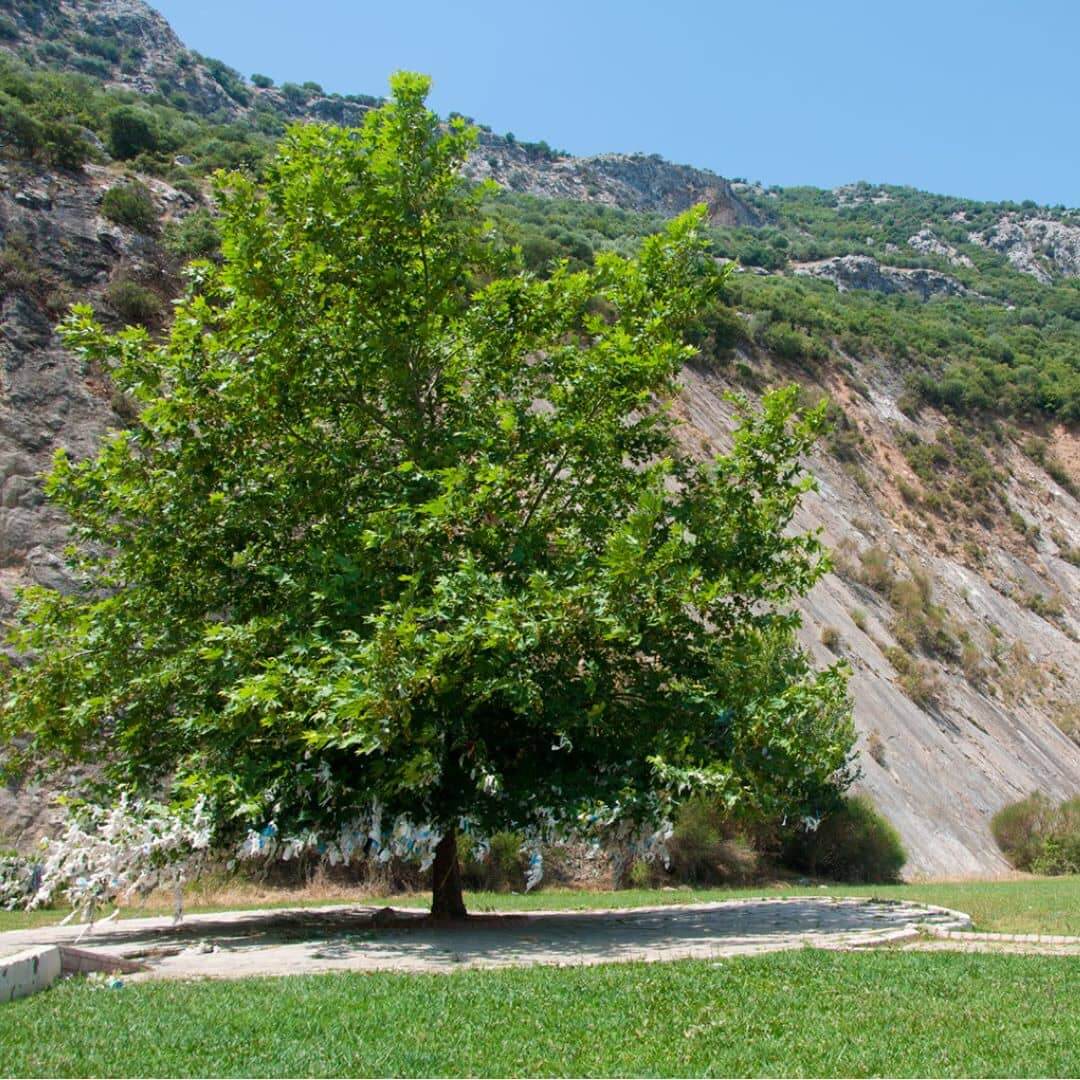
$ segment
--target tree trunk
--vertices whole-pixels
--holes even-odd
[[[434,918],[465,918],[467,914],[463,898],[456,834],[455,830],[449,830],[436,845],[432,883],[433,894],[431,911]]]

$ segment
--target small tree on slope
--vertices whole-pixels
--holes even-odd
[[[328,834],[358,819],[426,823],[436,838],[433,913],[464,914],[457,868],[457,833],[656,820],[682,795],[706,792],[736,814],[805,813],[844,770],[853,740],[842,668],[813,673],[794,642],[791,604],[825,569],[817,539],[787,530],[807,480],[797,464],[822,423],[821,413],[795,414],[791,392],[777,392],[744,418],[729,455],[699,463],[680,451],[678,423],[667,406],[690,351],[681,334],[716,298],[722,276],[704,250],[695,211],[646,241],[637,260],[601,255],[591,271],[531,278],[485,232],[477,192],[458,177],[474,135],[458,123],[444,129],[425,106],[426,79],[397,75],[391,100],[355,131],[307,125],[290,131],[263,184],[235,175],[221,182],[223,265],[197,264],[167,340],[159,344],[136,328],[109,337],[79,308],[66,326],[67,340],[144,406],[132,429],[110,437],[96,458],[78,463],[59,453],[46,490],[74,521],[85,589],[75,595],[28,590],[13,641],[33,662],[9,671],[2,734],[25,736],[19,764],[97,760],[114,791],[165,792],[178,805],[209,797],[220,843],[273,821],[278,834]]]

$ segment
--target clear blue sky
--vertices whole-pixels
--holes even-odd
[[[317,80],[329,91],[382,94],[390,71],[403,67],[433,76],[432,106],[442,113],[455,109],[503,131],[580,154],[638,150],[766,183],[832,185],[861,179],[907,184],[947,194],[1080,205],[1080,140],[1076,139],[1080,49],[1080,4],[1073,0],[948,0],[878,3],[871,0],[670,0],[550,0],[530,3],[460,0],[152,0],[190,47],[224,60],[247,75],[257,70],[279,81]]]

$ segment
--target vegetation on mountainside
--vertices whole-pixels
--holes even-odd
[[[31,69],[8,57],[0,54],[0,150],[63,168],[76,168],[88,161],[102,160],[99,144],[140,173],[183,182],[222,168],[257,167],[286,128],[283,120],[269,113],[259,113],[245,123],[200,116],[158,94],[146,95],[101,85],[100,79],[91,75]],[[190,164],[177,164],[177,159],[190,159]]]
[[[1080,874],[1080,796],[1056,804],[1040,792],[998,810],[992,819],[991,829],[1000,849],[1017,869],[1047,875]]]
[[[1002,214],[1055,216],[1076,224],[1076,216],[1027,204],[983,203],[892,187],[853,186],[838,193],[808,188],[760,190],[742,185],[739,192],[768,223],[761,228],[713,228],[708,235],[714,255],[775,272],[765,277],[747,273],[734,281],[727,302],[753,317],[743,324],[718,311],[722,332],[709,342],[716,359],[740,339],[813,369],[825,362],[873,361],[901,367],[910,385],[912,407],[922,400],[960,415],[999,415],[1031,419],[1080,420],[1080,281],[1069,279],[1046,285],[1014,269],[1003,255],[973,243],[968,234],[987,231]],[[7,57],[0,58],[0,140],[15,151],[70,168],[100,155],[88,133],[137,170],[191,188],[193,179],[221,168],[260,169],[287,119],[265,96],[257,96],[244,121],[200,115],[182,94],[165,88],[147,96],[100,86],[101,75],[32,70]],[[663,225],[659,216],[503,192],[485,206],[502,235],[521,246],[527,267],[546,274],[563,258],[574,268],[589,266],[600,251],[630,252]],[[786,275],[793,262],[845,254],[868,254],[893,266],[940,269],[969,288],[973,295],[925,300],[909,295],[837,290],[831,283]],[[906,242],[929,223],[935,236],[973,264],[953,267],[943,256],[916,252]],[[223,64],[193,55],[239,104],[249,103],[240,76]],[[287,85],[286,98],[302,103],[318,92],[315,84]],[[74,48],[93,51],[85,41]]]
[[[639,826],[662,820],[690,792],[706,793],[735,817],[795,820],[827,811],[846,782],[853,737],[843,664],[815,672],[795,640],[792,605],[827,569],[818,538],[788,531],[802,494],[814,486],[798,464],[825,422],[824,406],[800,414],[793,389],[772,394],[744,414],[730,453],[700,463],[682,454],[670,401],[693,347],[683,342],[723,284],[693,211],[647,240],[634,260],[606,252],[586,270],[531,277],[487,236],[476,190],[458,176],[473,135],[459,123],[446,130],[424,106],[426,79],[398,75],[393,99],[356,130],[307,125],[288,134],[261,184],[236,173],[219,185],[223,262],[198,264],[167,338],[157,343],[140,329],[109,336],[80,308],[65,327],[66,340],[144,408],[88,462],[59,453],[46,491],[71,517],[82,545],[83,595],[28,589],[14,646],[35,662],[11,671],[1,731],[29,737],[24,756],[43,763],[93,758],[113,785],[150,791],[167,776],[176,802],[211,801],[223,842],[238,842],[251,827],[314,845],[402,820],[431,829],[436,912],[462,913],[454,838],[463,821],[481,838],[496,832]]]
[[[968,242],[965,234],[1007,212],[1034,213],[1034,208],[942,198],[906,189],[891,189],[891,203],[863,202],[851,209],[836,205],[836,194],[815,189],[782,189],[777,200],[763,199],[754,205],[773,223],[760,229],[714,228],[709,234],[714,255],[778,272],[797,260],[844,254],[869,254],[894,266],[928,266],[949,273],[981,296],[923,299],[909,295],[854,290],[840,293],[830,282],[777,274],[739,276],[732,284],[727,301],[753,317],[738,336],[814,370],[828,359],[844,364],[851,358],[901,364],[914,396],[960,415],[994,414],[1033,418],[1080,419],[1080,281],[1070,279],[1047,286],[1011,267],[1003,256]],[[552,265],[560,257],[587,264],[591,251],[626,249],[661,226],[655,216],[505,193],[495,202],[511,236],[519,240],[536,270]],[[928,222],[974,261],[974,268],[954,267],[942,258],[914,253],[905,243]],[[941,217],[965,208],[971,222],[962,226]],[[868,247],[863,238],[872,225],[881,235]],[[886,242],[902,250],[884,252]]]
[[[887,883],[897,881],[908,856],[897,831],[875,808],[871,800],[863,794],[848,797],[813,830],[801,830],[790,835],[785,852],[785,863],[814,875],[823,875],[842,881]]]

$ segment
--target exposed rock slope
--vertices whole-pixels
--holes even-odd
[[[856,475],[824,448],[811,461],[821,491],[806,498],[797,521],[802,528],[822,528],[824,540],[837,551],[837,567],[803,603],[803,641],[822,664],[842,657],[850,663],[863,775],[860,785],[899,829],[910,855],[909,876],[972,876],[1008,870],[988,830],[989,819],[1000,806],[1040,789],[1060,799],[1080,792],[1080,748],[1054,722],[1080,698],[1080,569],[1062,557],[1063,549],[1080,544],[1080,503],[1015,451],[1007,451],[1016,471],[1009,494],[1043,532],[1033,547],[1018,548],[1003,530],[977,530],[983,565],[975,567],[959,526],[906,511],[896,483],[918,484],[896,446],[896,431],[908,428],[931,438],[938,419],[929,414],[916,425],[898,412],[887,379],[870,364],[855,362],[868,396],[852,395],[843,382],[830,376],[829,387],[864,440]],[[904,618],[880,580],[867,575],[859,555],[885,553],[899,582],[921,573],[932,584],[933,602],[946,612],[954,634],[970,635],[973,655],[920,660],[919,683],[906,680],[895,650],[911,655],[903,639]],[[691,367],[685,374],[684,415],[713,446],[724,446],[733,421],[731,404],[722,398],[726,381]],[[1051,621],[1033,612],[1025,602],[1035,588],[1057,587],[1064,606],[1061,615]]]
[[[700,203],[706,203],[712,223],[732,226],[759,224],[759,217],[738,198],[727,180],[708,171],[670,163],[656,155],[606,154],[583,158],[545,153],[509,142],[505,138],[484,134],[468,165],[467,174],[475,179],[491,179],[510,189],[535,195],[599,203],[626,209],[674,215]]]
[[[1041,282],[1048,283],[1059,277],[1075,277],[1080,275],[1080,226],[1040,216],[1023,217],[1010,213],[1002,216],[991,229],[981,232],[973,232],[968,235],[971,242],[1005,254],[1011,264],[1017,269],[1034,277]]]
[[[933,296],[954,296],[967,295],[969,290],[954,278],[932,270],[917,268],[913,269],[886,266],[870,256],[848,255],[813,262],[793,264],[792,270],[795,274],[821,278],[833,282],[841,292],[851,289],[877,291],[885,294],[898,293],[912,293],[925,300]]]

